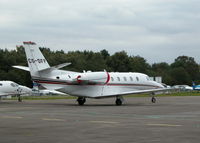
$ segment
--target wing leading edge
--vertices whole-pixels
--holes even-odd
[[[116,93],[104,95],[101,97],[109,97],[118,96],[122,96],[125,95],[123,96],[127,95],[136,94],[151,93],[161,92],[173,90],[170,88],[160,88],[158,89],[152,89],[144,90],[130,91],[126,92]]]

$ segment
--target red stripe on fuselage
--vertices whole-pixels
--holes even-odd
[[[46,84],[55,84],[68,85],[72,85],[87,86],[103,86],[103,84],[75,84],[64,82],[49,81],[42,81],[36,80],[38,81],[34,81],[34,82]],[[116,83],[112,83],[108,84],[105,85],[109,86],[145,86],[149,87],[160,88],[159,86],[150,85],[144,84],[123,84],[125,83],[121,84],[116,84],[118,83],[114,84]],[[107,83],[108,83],[110,79],[108,78],[109,79]]]
[[[110,75],[107,71],[107,80],[105,84],[109,84],[108,83],[110,80]]]

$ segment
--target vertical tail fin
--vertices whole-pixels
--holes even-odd
[[[39,71],[49,68],[50,68],[50,67],[47,61],[41,52],[39,48],[34,42],[23,42],[25,50],[27,60],[31,75],[32,76],[39,76]]]
[[[194,81],[193,80],[192,85],[194,91],[196,87],[196,85]]]
[[[33,89],[35,90],[39,90],[39,86],[38,83],[37,83],[33,81]]]

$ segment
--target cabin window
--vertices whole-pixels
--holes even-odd
[[[136,77],[136,80],[139,81],[139,79],[140,78]]]
[[[118,81],[120,81],[120,77],[117,77]]]
[[[111,81],[114,81],[114,79],[115,78],[111,77]]]
[[[1,84],[0,82],[0,86],[3,86],[2,82]]]
[[[72,76],[68,75],[69,78],[72,78],[70,77]]]
[[[125,82],[126,80],[127,82],[127,78],[125,77],[123,77]]]
[[[57,75],[56,79],[60,79],[59,75],[58,77]]]
[[[133,79],[134,78],[130,77],[130,81],[133,81]]]

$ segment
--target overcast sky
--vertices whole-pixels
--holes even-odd
[[[48,47],[53,50],[59,50],[63,49],[64,51],[81,50],[86,50],[99,51],[103,49],[107,50],[112,54],[115,52],[124,50],[130,55],[139,55],[145,58],[150,63],[167,62],[172,63],[177,56],[185,55],[194,57],[197,62],[200,63],[200,4],[199,0],[0,0],[0,48],[14,49],[16,45],[20,45],[24,41],[35,41],[38,45]]]

